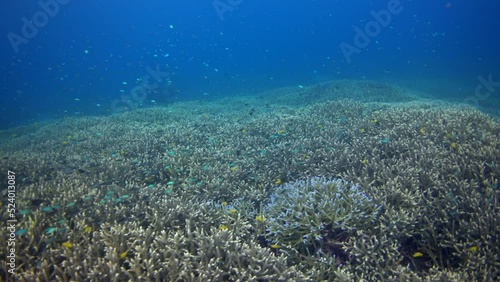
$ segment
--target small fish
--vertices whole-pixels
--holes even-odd
[[[57,228],[51,227],[50,227],[45,230],[45,234],[51,234],[57,231]]]
[[[219,228],[219,230],[224,231],[228,230],[228,226],[226,225],[220,225]]]
[[[256,217],[255,215],[255,220],[259,222],[264,222],[265,220],[264,216],[258,215]]]
[[[17,213],[20,215],[26,215],[31,213],[31,211],[27,209],[24,209],[20,211]]]
[[[49,206],[45,207],[44,207],[40,210],[43,212],[49,213],[53,212],[53,207]]]
[[[423,253],[422,253],[418,251],[416,252],[412,255],[414,258],[418,258],[423,256]]]
[[[26,233],[27,231],[27,229],[20,229],[16,231],[15,234],[16,236],[20,236]]]
[[[73,246],[74,245],[70,242],[66,241],[67,242],[63,242],[61,245],[64,247],[68,248],[72,248]]]
[[[474,252],[478,250],[480,248],[477,246],[472,246],[467,249],[471,252]]]
[[[128,253],[128,251],[124,251],[126,252],[123,252],[119,255],[120,259],[123,259],[127,257]]]

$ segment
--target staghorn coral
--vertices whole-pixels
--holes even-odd
[[[171,280],[181,276],[187,281],[218,275],[231,269],[228,279],[275,278],[287,273],[312,281],[332,280],[347,281],[437,281],[496,281],[500,274],[499,257],[500,211],[498,206],[500,175],[500,126],[496,120],[472,108],[435,101],[423,101],[400,88],[362,82],[342,81],[301,89],[275,90],[270,97],[241,97],[201,104],[196,102],[177,103],[165,108],[142,109],[106,117],[71,118],[57,123],[45,123],[15,129],[15,138],[8,132],[0,135],[0,167],[17,171],[17,228],[25,231],[17,236],[17,279],[23,281],[161,280]],[[264,240],[270,217],[265,208],[278,183],[298,183],[317,175],[355,187],[378,208],[376,221],[361,226],[350,220],[351,232],[328,230],[325,225],[319,242],[310,237],[308,243],[293,249]],[[280,271],[258,272],[266,267],[264,261],[271,263],[275,259]],[[239,257],[243,253],[241,266],[232,264],[225,259]],[[305,106],[299,100],[315,96],[319,97]],[[2,260],[0,274],[6,274],[7,265]],[[193,274],[175,272],[175,265]],[[0,229],[0,236],[7,238],[6,229]],[[0,248],[0,255],[5,255],[5,248]],[[226,239],[228,248],[221,246]],[[7,220],[3,212],[0,219]]]
[[[312,254],[325,245],[330,233],[340,234],[345,232],[345,237],[356,230],[370,228],[376,221],[379,208],[367,195],[362,192],[359,187],[341,179],[330,179],[323,177],[313,177],[305,180],[300,180],[277,187],[270,197],[270,203],[266,205],[264,210],[267,217],[268,229],[270,233],[270,240],[280,245],[294,249],[300,252],[308,251]]]

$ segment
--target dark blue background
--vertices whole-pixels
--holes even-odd
[[[6,37],[9,32],[21,34],[22,16],[31,19],[41,8],[36,1],[4,1],[1,13],[1,80],[0,115],[1,128],[22,123],[67,116],[110,113],[112,101],[120,98],[138,84],[136,79],[147,75],[146,67],[160,66],[171,73],[172,84],[178,91],[169,101],[188,99],[211,99],[215,97],[251,93],[278,86],[306,85],[329,79],[374,79],[388,81],[428,91],[441,96],[459,97],[473,94],[478,75],[491,75],[500,82],[499,62],[500,36],[498,32],[500,5],[497,1],[400,1],[403,11],[398,15],[393,15],[390,25],[381,31],[360,54],[352,55],[352,63],[347,63],[339,48],[341,42],[353,44],[354,26],[362,28],[373,19],[369,11],[385,9],[389,1],[334,1],[330,0],[284,1],[243,0],[234,10],[225,12],[222,22],[214,8],[212,0],[160,1],[90,1],[72,0],[60,7],[60,11],[26,44],[21,44],[17,55]]]

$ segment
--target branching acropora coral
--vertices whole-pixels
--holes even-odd
[[[376,220],[379,208],[359,187],[341,179],[330,179],[323,177],[314,177],[309,179],[296,181],[277,187],[276,191],[271,195],[270,203],[265,208],[271,241],[281,245],[290,247],[300,252],[311,251],[315,251],[329,231],[342,231],[351,232],[356,229],[369,228]]]

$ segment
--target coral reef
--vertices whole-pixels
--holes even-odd
[[[301,89],[279,89],[256,96],[228,98],[208,103],[192,102],[176,103],[164,108],[140,109],[104,117],[79,117],[15,128],[0,135],[0,165],[2,173],[8,170],[16,172],[16,281],[415,281],[497,281],[500,276],[500,140],[500,125],[494,118],[467,106],[427,100],[400,88],[374,82],[337,81]],[[6,261],[0,261],[0,276],[11,275]],[[1,239],[0,256],[5,257],[7,249]],[[8,230],[1,228],[0,237],[9,238]],[[7,181],[1,181],[1,192],[6,193]],[[8,215],[2,212],[0,218],[5,223]]]

